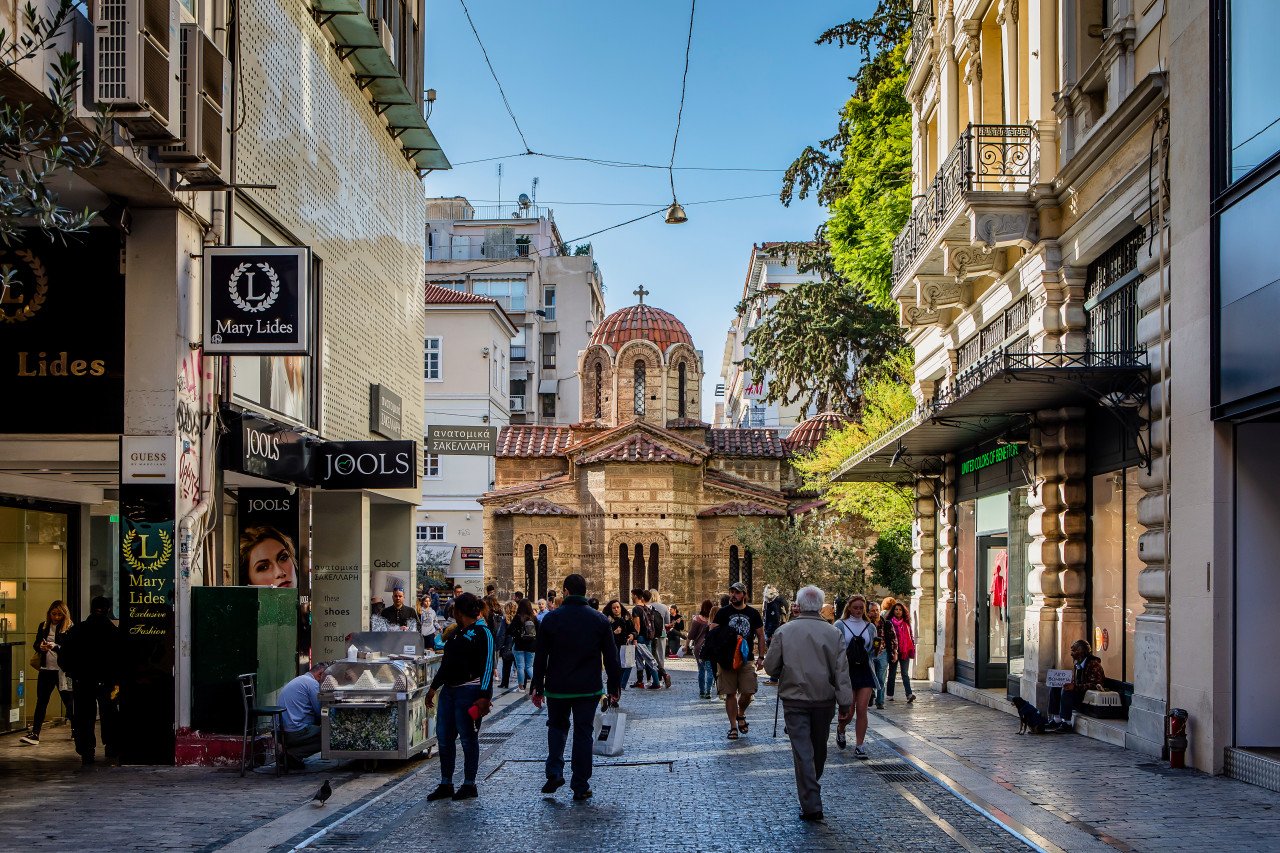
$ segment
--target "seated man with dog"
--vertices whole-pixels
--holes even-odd
[[[1093,654],[1090,644],[1083,640],[1078,640],[1070,646],[1070,652],[1073,662],[1072,681],[1061,688],[1054,688],[1060,692],[1056,701],[1057,713],[1051,715],[1049,723],[1045,728],[1046,732],[1073,731],[1073,715],[1076,708],[1083,704],[1086,692],[1093,690],[1104,690],[1105,676],[1101,660]],[[1051,692],[1050,699],[1050,708],[1054,708],[1055,700]]]

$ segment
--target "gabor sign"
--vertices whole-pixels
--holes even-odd
[[[305,247],[205,247],[204,252],[205,353],[256,354],[290,353],[303,354],[309,353],[310,269],[310,250]]]

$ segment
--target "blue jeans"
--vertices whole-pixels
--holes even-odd
[[[590,789],[589,781],[592,773],[592,757],[594,714],[599,701],[598,697],[570,699],[558,699],[548,697],[546,701],[548,717],[548,755],[545,766],[546,778],[550,780],[564,779],[564,752],[570,731],[570,718],[572,715],[571,788],[576,794]]]
[[[481,695],[481,687],[473,686],[443,687],[437,698],[437,734],[442,784],[452,784],[456,760],[456,738],[461,739],[464,759],[464,784],[474,785],[477,777],[479,755],[478,732],[476,722],[471,719],[468,710]]]
[[[889,664],[887,651],[881,651],[878,655],[873,658],[871,662],[876,679],[879,686],[875,694],[875,703],[882,706],[885,698],[886,682],[886,676]]]
[[[887,692],[889,697],[894,696],[894,684],[897,671],[901,670],[901,676],[906,695],[909,697],[913,695],[913,691],[909,674],[910,659],[900,659],[890,664],[887,686]]]
[[[700,695],[709,695],[715,692],[716,684],[714,662],[707,660],[700,660],[698,663],[698,679]]]
[[[534,652],[530,651],[529,652],[514,650],[515,664],[515,669],[517,682],[521,687],[525,687],[532,678]]]

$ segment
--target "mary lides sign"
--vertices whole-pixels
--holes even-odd
[[[310,250],[305,247],[205,247],[204,252],[204,350],[210,354],[305,354],[309,352],[310,279],[311,263]]]

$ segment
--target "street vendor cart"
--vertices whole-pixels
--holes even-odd
[[[320,689],[321,719],[321,755],[327,759],[360,759],[370,768],[380,759],[407,759],[430,750],[436,743],[435,718],[425,704],[425,697],[440,660],[440,654],[426,653],[424,638],[415,631],[382,631],[354,633],[352,643],[358,650],[357,659],[335,661],[328,667]]]

